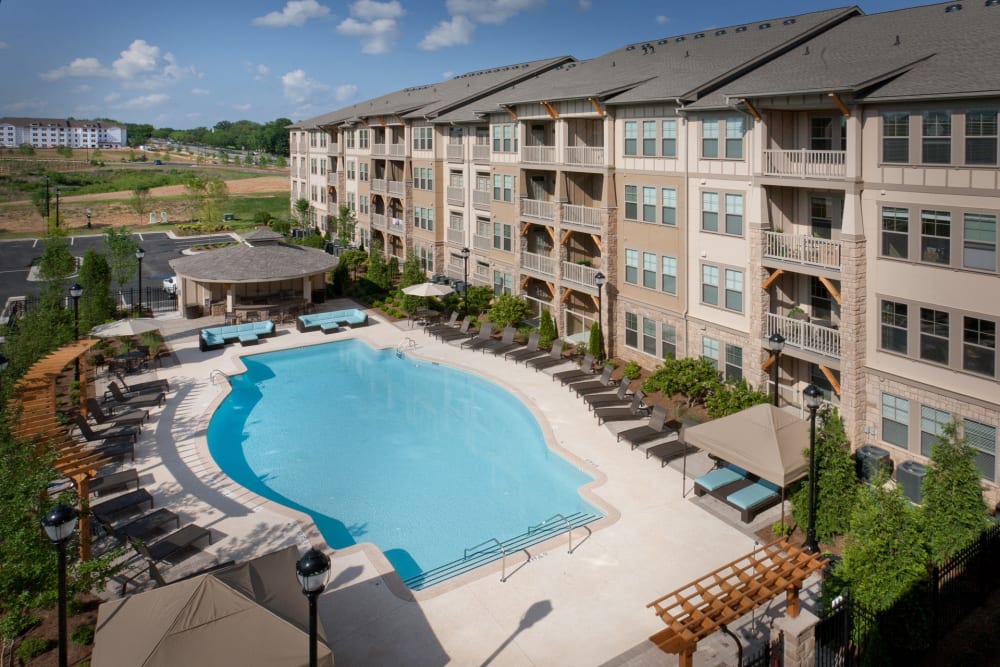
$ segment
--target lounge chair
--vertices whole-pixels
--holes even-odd
[[[209,545],[212,543],[211,531],[196,524],[189,524],[148,545],[140,540],[134,538],[129,541],[140,555],[150,561],[155,562],[163,561],[174,562],[180,560],[179,556],[193,549],[195,543],[207,537]]]
[[[482,324],[476,336],[470,339],[465,340],[460,343],[460,348],[467,348],[471,350],[477,349],[491,341],[493,324],[487,321]]]
[[[672,460],[684,454],[687,448],[686,443],[681,439],[655,444],[645,449],[646,458],[655,457],[659,459],[661,463],[661,468],[666,466]]]
[[[593,366],[595,359],[594,355],[587,353],[578,368],[557,372],[552,375],[552,381],[558,380],[562,384],[594,378],[595,372]]]
[[[484,355],[486,351],[491,351],[496,355],[495,349],[499,348],[515,349],[509,346],[514,346],[513,339],[517,332],[515,328],[511,326],[504,327],[501,339],[492,339],[477,347]]]
[[[96,454],[109,462],[118,463],[123,463],[127,459],[134,463],[134,450],[135,442],[132,437],[126,435],[94,441],[99,444],[87,443],[83,451],[89,455]]]
[[[571,383],[568,388],[579,396],[585,396],[592,393],[598,393],[607,391],[616,387],[619,383],[611,378],[613,371],[612,366],[605,366],[599,378],[595,380],[589,380]]]
[[[458,321],[458,311],[452,311],[449,319],[445,322],[432,323],[424,326],[423,331],[426,333],[433,335],[436,331],[440,330],[455,329]]]
[[[562,363],[563,359],[562,354],[564,343],[561,339],[556,339],[553,343],[551,348],[548,353],[541,356],[532,357],[525,360],[525,365],[536,367],[536,373],[538,369],[552,364],[553,360],[558,360],[554,363]]]
[[[148,416],[148,410],[139,408],[135,409],[131,409],[117,415],[113,414],[113,407],[106,413],[98,400],[94,398],[86,398],[86,402],[87,411],[99,425],[112,424],[119,426],[124,426],[128,425],[141,426]]]
[[[470,316],[466,316],[463,320],[461,325],[456,329],[444,330],[438,331],[432,334],[443,342],[471,337],[475,334],[474,330],[470,331],[472,319]]]
[[[138,471],[132,467],[121,471],[99,476],[89,481],[88,488],[90,493],[99,495],[116,491],[127,490],[129,485],[134,484],[137,490],[139,487],[139,478]]]
[[[611,407],[618,405],[627,405],[631,402],[633,393],[630,390],[630,384],[627,380],[619,383],[616,392],[605,392],[589,394],[582,397],[585,403],[588,407],[588,411],[600,408]]]
[[[133,441],[138,437],[139,428],[133,425],[123,426],[108,425],[106,426],[93,426],[84,418],[78,414],[74,414],[73,419],[83,437],[89,442],[126,437],[130,437]]]
[[[162,406],[165,402],[165,392],[140,394],[129,397],[125,395],[117,384],[113,381],[109,383],[108,388],[112,395],[112,399],[107,402],[116,407],[122,407],[141,408],[158,406]]]
[[[159,379],[135,383],[127,383],[120,374],[115,374],[125,395],[147,393],[153,392],[156,393],[169,391],[169,382],[165,379]]]
[[[119,526],[115,527],[106,514],[94,515],[97,523],[105,533],[124,544],[130,539],[146,540],[170,529],[172,523],[174,531],[180,527],[180,520],[178,515],[167,509],[161,508],[150,511]]]
[[[621,421],[640,418],[648,415],[649,408],[643,405],[643,401],[645,394],[641,389],[633,393],[629,406],[602,407],[594,410],[594,414],[598,419],[598,424],[614,421]]]
[[[539,349],[540,334],[536,332],[530,334],[527,345],[515,350],[509,351],[504,353],[504,358],[508,360],[513,360],[516,362],[536,356],[545,354],[545,351]]]
[[[745,470],[734,465],[726,463],[724,465],[694,479],[694,490],[697,497],[707,494],[724,501],[727,496],[754,483],[751,475]]]
[[[679,432],[681,424],[675,420],[667,421],[667,409],[662,406],[654,406],[651,411],[648,423],[644,425],[624,430],[618,433],[616,441],[620,442],[624,440],[630,444],[633,450],[640,445]]]
[[[742,523],[750,523],[761,512],[777,504],[781,501],[780,493],[781,489],[778,485],[763,479],[759,479],[747,486],[731,493],[724,499],[726,503],[740,510]]]
[[[91,506],[90,511],[96,516],[100,516],[109,519],[114,516],[128,511],[132,511],[141,506],[148,503],[149,509],[153,509],[153,498],[147,490],[140,488]]]

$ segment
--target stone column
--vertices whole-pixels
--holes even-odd
[[[784,667],[815,667],[815,628],[819,620],[815,615],[805,610],[801,610],[797,617],[782,616],[774,621],[772,632],[772,639],[776,638],[779,631],[784,632]]]
[[[865,377],[866,349],[866,296],[867,242],[861,231],[862,227],[860,194],[847,191],[845,198],[843,233],[841,241],[841,410],[847,436],[852,442],[859,443],[864,439],[863,429],[866,417]]]

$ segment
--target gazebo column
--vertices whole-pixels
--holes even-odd
[[[302,278],[303,294],[303,299],[305,303],[310,303],[312,299],[312,289],[311,276],[306,276]]]
[[[235,300],[235,285],[231,283],[223,285],[226,292],[226,312],[230,313],[234,312]]]

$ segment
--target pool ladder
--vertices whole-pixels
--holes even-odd
[[[212,385],[216,385],[216,379],[221,376],[223,378],[231,385],[231,381],[229,375],[223,371],[218,369],[213,369],[210,374],[210,380]]]
[[[502,563],[501,582],[506,582],[506,551],[502,543],[496,538],[491,538],[486,541],[464,550],[464,559],[466,560],[471,556],[477,556],[487,551],[479,548],[491,544],[495,544],[497,548],[500,552],[502,557]]]
[[[557,513],[544,520],[540,523],[534,526],[529,526],[527,533],[529,535],[539,530],[548,528],[549,523],[556,519],[561,519],[563,524],[565,525],[568,536],[568,553],[573,554],[572,529],[573,527],[569,520],[561,513]]]
[[[395,353],[397,358],[402,358],[406,350],[414,350],[416,347],[416,342],[412,339],[406,336],[396,347],[396,351]]]

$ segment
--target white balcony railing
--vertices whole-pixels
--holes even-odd
[[[327,151],[329,155],[338,155],[340,152],[340,148],[338,142],[329,142],[328,145],[328,151]]]
[[[393,217],[389,217],[387,221],[388,223],[388,230],[396,234],[402,234],[405,228],[405,221],[401,219]]]
[[[840,269],[841,265],[841,243],[837,241],[800,235],[771,232],[765,232],[764,239],[764,256],[783,261],[806,265],[813,265],[825,268]]]
[[[402,197],[405,195],[405,182],[401,181],[390,180],[388,183],[388,194],[391,195]]]
[[[374,157],[381,157],[386,155],[386,144],[382,143],[375,143],[371,145],[371,155]]]
[[[556,146],[524,146],[521,150],[521,162],[552,164],[556,162]]]
[[[371,227],[376,229],[385,230],[387,226],[387,220],[385,214],[370,213],[370,219]]]
[[[594,229],[600,229],[602,224],[603,217],[601,209],[597,208],[584,206],[565,204],[563,207],[563,222],[571,223]]]
[[[473,147],[473,160],[478,162],[485,161],[489,161],[490,155],[490,148],[489,144],[475,144]]]
[[[554,220],[555,203],[547,201],[528,199],[521,199],[521,212],[523,216],[536,218],[546,220]]]
[[[463,144],[446,144],[446,158],[450,160],[462,160],[464,156],[464,148]]]
[[[567,262],[562,262],[563,280],[588,287],[596,288],[595,276],[600,273],[600,269],[572,262]]]
[[[454,186],[450,185],[446,187],[446,196],[448,203],[460,205],[465,204],[465,188],[462,186]]]
[[[840,358],[840,334],[839,330],[800,320],[775,314],[768,314],[768,323],[767,336],[777,333],[784,337],[786,347],[796,348],[835,358]]]
[[[574,146],[570,146],[565,149],[567,164],[581,166],[593,166],[598,167],[604,165],[605,155],[604,147]]]
[[[405,157],[406,153],[406,144],[402,143],[387,144],[387,155],[390,157]]]
[[[371,192],[378,193],[385,193],[387,190],[387,182],[385,179],[377,178],[372,178],[370,182],[370,188]]]
[[[491,191],[487,190],[473,190],[472,194],[474,207],[482,209],[490,209]]]
[[[555,260],[550,257],[536,253],[524,252],[522,255],[522,265],[525,269],[548,276],[555,277]]]
[[[338,173],[334,171],[329,171],[331,172],[327,172],[327,183],[331,185],[337,185],[337,179]]]
[[[487,236],[473,235],[473,247],[478,250],[487,250],[487,251],[492,249],[492,237]]]
[[[795,150],[765,149],[763,157],[763,174],[770,176],[788,176],[804,178],[834,178],[839,179],[846,177],[846,151],[832,150],[813,150],[801,149]]]
[[[779,384],[779,403],[782,407],[791,406],[797,408],[800,419],[807,419],[809,416],[809,411],[803,399],[803,391],[806,385],[805,383],[797,383],[793,385],[785,384]],[[825,399],[821,399],[820,407],[828,406],[833,407],[839,407],[839,399],[833,394],[834,401],[829,401]],[[773,396],[774,386],[773,380],[769,378],[765,383],[763,389],[768,396]]]
[[[446,231],[446,240],[450,243],[463,244],[465,239],[465,233],[463,228],[448,228]]]

